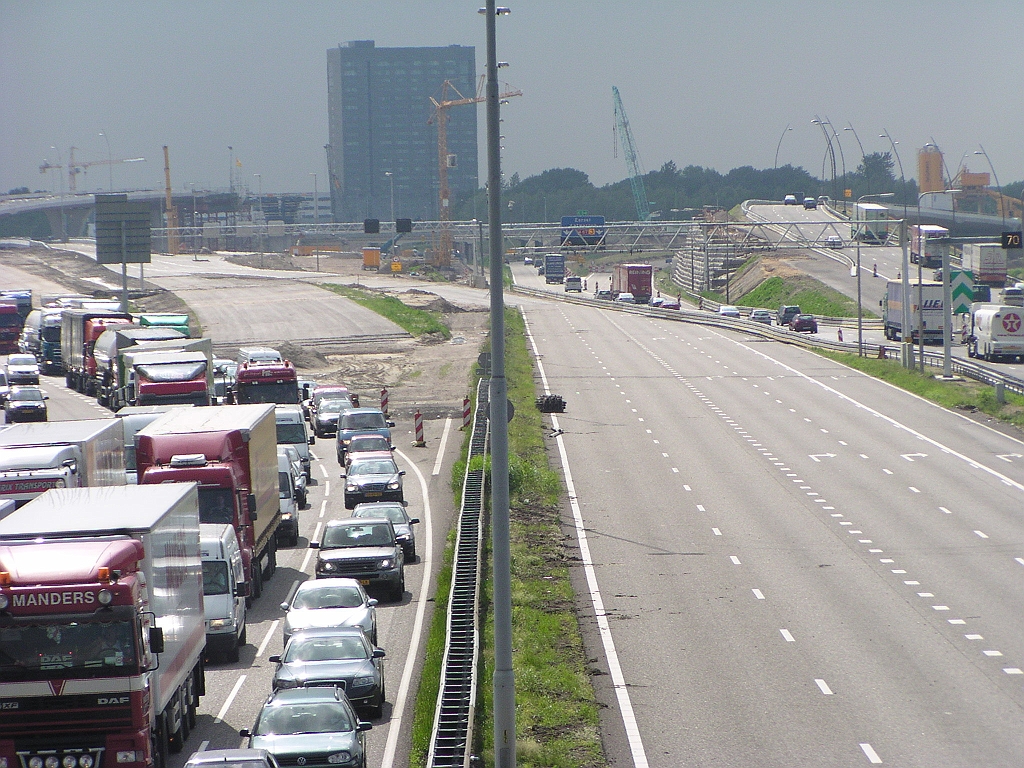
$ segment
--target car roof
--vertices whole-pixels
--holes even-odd
[[[363,629],[358,626],[337,626],[333,627],[314,627],[297,630],[290,635],[289,643],[297,639],[316,637],[358,636],[365,639],[366,635]]]
[[[333,701],[343,702],[347,700],[343,691],[334,686],[312,686],[277,690],[266,700],[266,705],[304,702]],[[301,634],[306,635],[313,630],[302,630],[301,633],[297,632],[292,637]],[[357,630],[362,635],[362,629]],[[335,628],[336,631],[341,628]]]
[[[40,386],[36,385],[14,385],[10,387],[10,394],[13,396],[20,393],[30,391],[35,391],[42,394],[42,390]]]
[[[366,525],[372,523],[383,523],[392,524],[387,518],[355,518],[347,517],[328,521],[325,527],[334,527],[354,525]]]
[[[325,578],[309,579],[299,584],[296,592],[301,591],[308,591],[318,589],[330,589],[342,586],[350,587],[352,586],[359,587],[361,586],[358,580],[346,577],[331,577]]]
[[[270,753],[267,749],[220,749],[199,751],[193,754],[188,761],[189,765],[223,764],[241,762],[269,762]]]

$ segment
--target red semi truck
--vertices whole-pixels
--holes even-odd
[[[296,369],[290,361],[256,361],[244,362],[237,368],[234,389],[234,401],[240,404],[265,403],[284,404],[296,404],[300,402]]]
[[[81,309],[69,309],[62,312],[61,343],[61,357],[67,386],[84,394],[95,394],[96,360],[94,356],[94,345],[101,334],[109,328],[116,326],[130,326],[133,322],[130,314],[107,310]]]
[[[652,285],[653,275],[653,267],[649,264],[619,264],[614,267],[611,284],[611,290],[613,299],[622,293],[632,293],[636,304],[647,304],[653,293]]]
[[[244,405],[172,410],[161,416],[138,432],[135,437],[137,476],[139,485],[184,482],[199,483],[199,512],[201,523],[231,524],[235,529],[242,552],[246,578],[253,599],[260,597],[264,579],[271,577],[276,567],[276,532],[281,520],[279,491],[275,408],[271,405]]]
[[[205,692],[203,658],[205,634],[196,485],[176,484],[167,486],[86,488],[51,490],[0,520],[0,763],[15,768],[166,768],[168,752],[180,751],[195,722],[199,696]]]
[[[23,325],[23,319],[15,301],[10,300],[5,302],[0,301],[0,353],[8,354],[17,352],[19,339]]]

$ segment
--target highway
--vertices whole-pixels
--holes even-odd
[[[613,642],[623,678],[619,688],[608,660],[595,663],[611,757],[625,765],[631,752],[653,766],[720,765],[1018,766],[1024,757],[1024,736],[1017,727],[1023,703],[1024,631],[1019,606],[1024,596],[1024,523],[1017,514],[1024,489],[1022,443],[802,350],[721,331],[567,304],[528,308],[526,314],[549,389],[568,399],[568,413],[552,418],[551,449],[570,471],[571,526],[583,533],[603,607],[599,622],[591,606],[586,622],[592,657]],[[625,719],[615,692],[629,695]],[[579,571],[579,595],[590,593]],[[630,711],[638,727],[631,741]]]

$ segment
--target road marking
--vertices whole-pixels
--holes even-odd
[[[1003,668],[1004,673],[1009,674],[1017,675],[1024,674],[1024,671],[1019,668]]]
[[[936,611],[946,611],[950,610],[948,606],[942,605],[933,605],[932,608]]]
[[[951,619],[947,622],[953,625],[965,625],[966,621],[962,619]]]
[[[381,768],[392,768],[397,750],[402,721],[406,716],[407,704],[411,682],[424,624],[432,569],[433,536],[431,507],[429,502],[428,487],[425,479],[417,466],[401,451],[396,452],[407,462],[416,475],[420,485],[424,508],[423,513],[426,541],[422,551],[426,553],[425,557],[421,556],[423,563],[423,577],[419,588],[413,599],[418,605],[407,657],[404,666],[398,694],[394,701],[385,750]]]
[[[919,592],[916,594],[920,597],[925,598],[932,598],[936,596],[932,593],[928,592]]]
[[[1024,558],[1020,557],[1016,557],[1018,558],[1015,558],[1015,561],[1022,565],[1024,565]]]
[[[905,580],[903,583],[906,585],[915,586],[919,586],[920,582],[916,580]]]
[[[446,418],[444,427],[438,449],[437,456],[432,472],[432,476],[439,475],[449,433],[452,421],[451,417]]]
[[[688,485],[683,485],[683,489],[688,492],[692,490],[690,486]]]
[[[730,556],[730,559],[734,565],[741,565],[741,563],[740,559],[736,556]]]
[[[876,752],[872,747],[870,743],[861,743],[859,745],[871,764],[880,764],[883,762]]]
[[[982,640],[985,638],[979,634],[966,634],[965,637],[966,639],[974,641],[977,640]]]
[[[909,490],[914,493],[920,493],[921,491],[917,488],[913,486],[909,486]]]
[[[952,514],[950,510],[945,507],[940,506],[939,509],[946,514]]]
[[[765,598],[761,590],[754,588],[756,589],[752,589],[752,592],[756,598],[756,599],[761,600],[765,600]]]
[[[978,536],[983,539],[987,539],[990,537],[978,529],[973,532]]]
[[[256,653],[256,658],[258,659],[262,657],[266,650],[279,625],[280,621],[278,620],[274,620],[264,637]]]
[[[826,682],[822,679],[815,679],[815,682],[823,694],[828,695],[833,695],[833,691],[829,687]]]
[[[915,458],[923,458],[927,457],[927,454],[921,453],[911,453],[907,454],[901,454],[902,458],[910,462],[914,462]]]
[[[1003,656],[1002,652],[995,650],[984,650],[983,654],[990,657],[999,657]]]
[[[215,724],[223,722],[224,718],[238,693],[245,681],[247,676],[244,674],[240,675],[228,697],[215,719],[214,722]]]
[[[722,534],[719,528],[713,527],[712,530],[714,535],[719,536],[723,535]]]
[[[788,642],[795,642],[795,639],[791,633],[786,629],[782,628],[780,632],[787,643]]]
[[[209,740],[205,740],[201,742],[197,751],[201,752],[206,750],[209,744]]]
[[[699,512],[704,512],[706,511],[703,505],[698,504],[696,507]]]
[[[886,468],[883,468],[883,472],[886,474],[891,475],[895,474],[892,471]]]
[[[325,478],[329,477],[327,469],[321,463],[320,465],[320,469],[322,473],[324,478]]]
[[[808,456],[817,463],[821,463],[821,458],[832,458],[837,456],[833,453],[825,453],[823,454],[813,454]]]
[[[320,517],[323,517],[325,513],[327,503],[326,499],[321,502]]]
[[[330,482],[328,479],[325,484],[325,498],[329,496],[330,494]]]

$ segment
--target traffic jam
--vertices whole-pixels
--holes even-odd
[[[120,304],[76,295],[42,297],[35,307],[31,291],[5,291],[0,298],[3,319],[0,352],[9,355],[0,375],[5,420],[0,430],[0,768],[97,768],[108,764],[167,767],[172,753],[194,752],[187,765],[201,765],[235,755],[255,765],[366,766],[366,733],[385,716],[385,649],[378,646],[378,605],[406,600],[406,564],[417,562],[417,523],[406,499],[387,412],[363,405],[344,384],[300,380],[293,364],[271,347],[241,348],[236,359],[214,358],[212,339],[191,337],[187,315],[123,313]],[[237,662],[249,640],[247,613],[264,593],[288,548],[305,547],[313,577],[297,579],[271,628],[282,650],[264,657],[274,668],[270,689],[251,727],[239,729],[242,751],[186,747],[207,688],[207,673]],[[43,377],[63,377],[66,387],[110,410],[110,418],[51,420]],[[342,478],[345,515],[299,528],[312,486],[325,482],[319,518],[325,518],[330,472]],[[333,442],[338,466],[330,471],[311,448],[319,440]]]

